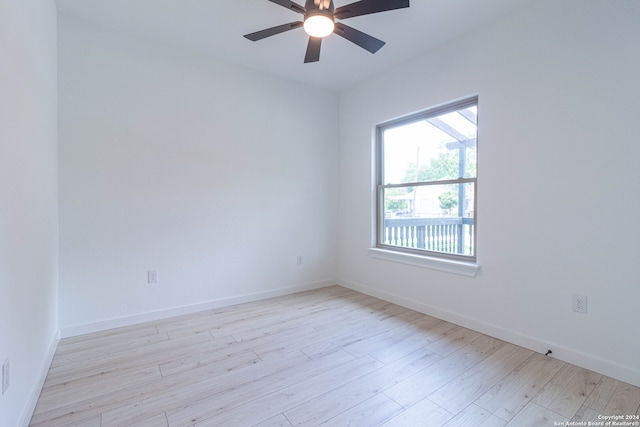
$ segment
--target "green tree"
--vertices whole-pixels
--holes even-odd
[[[385,190],[385,211],[402,211],[408,209],[408,201],[405,199],[390,199],[389,197],[406,195],[408,193],[406,188],[390,188]]]
[[[440,204],[441,209],[445,210],[449,210],[457,206],[458,202],[458,194],[453,191],[448,191],[439,195],[438,197]]]
[[[416,164],[412,163],[407,170],[402,182],[410,182],[454,179],[459,177],[459,151],[446,149],[447,148],[442,146],[436,157],[431,159],[428,164],[420,165],[416,175]],[[466,170],[466,175],[472,177],[476,175],[476,150],[467,149],[465,166]]]

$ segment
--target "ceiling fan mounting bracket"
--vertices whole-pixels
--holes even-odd
[[[329,12],[332,16],[335,9],[333,1],[315,0],[306,0],[304,9],[306,10],[307,14],[315,11],[319,11],[323,12],[325,11]]]

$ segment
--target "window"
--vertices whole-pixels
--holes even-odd
[[[477,135],[477,97],[438,107],[379,125],[377,131],[377,248],[465,261],[475,262],[476,251]]]

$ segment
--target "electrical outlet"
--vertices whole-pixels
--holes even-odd
[[[6,359],[4,364],[2,366],[2,395],[4,395],[8,388],[10,384],[10,363],[9,359]]]
[[[574,312],[582,313],[586,314],[587,312],[587,296],[578,294],[573,294],[572,299],[572,308]]]
[[[151,270],[153,271],[148,271],[147,275],[148,283],[150,284],[154,284],[159,282],[157,270]]]

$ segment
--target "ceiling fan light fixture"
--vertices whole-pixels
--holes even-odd
[[[321,38],[325,37],[329,35],[334,31],[335,25],[332,16],[318,11],[319,12],[314,14],[306,17],[304,21],[304,29],[307,34],[312,37],[317,37]]]

